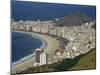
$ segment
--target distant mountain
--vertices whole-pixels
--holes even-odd
[[[80,12],[78,12],[76,13],[70,14],[58,20],[56,20],[54,21],[56,26],[78,26],[84,24],[82,23],[90,22],[92,19],[86,15]]]

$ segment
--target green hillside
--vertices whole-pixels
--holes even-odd
[[[96,50],[91,51],[89,54],[88,54],[81,58],[76,65],[69,69],[70,70],[74,70],[87,69],[95,69],[96,67]]]

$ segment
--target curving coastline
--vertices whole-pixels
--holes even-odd
[[[43,43],[43,45],[39,48],[43,48],[45,52],[46,51],[48,54],[49,55],[53,53],[53,50],[58,49],[59,45],[59,43],[56,39],[51,37],[47,35],[34,33],[30,32],[19,31],[15,31],[15,32],[26,33],[36,37],[36,38],[40,39]],[[19,61],[15,63],[12,64],[12,71],[13,73],[17,71],[17,72],[20,71],[27,69],[29,67],[30,67],[34,66],[35,60],[35,53],[31,53],[33,54],[27,56],[23,58]]]
[[[46,41],[35,35],[31,35],[32,34],[28,32],[16,31],[12,31],[15,32],[28,34],[32,36],[33,37],[37,38],[38,39],[42,42],[42,45],[39,47],[37,48],[41,48],[45,49],[47,45]],[[33,53],[29,54],[28,55],[21,58],[17,61],[13,62],[12,65],[13,66],[25,61],[26,60],[33,57],[35,54],[33,54],[35,50],[34,49]]]

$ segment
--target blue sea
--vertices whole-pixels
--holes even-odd
[[[81,12],[94,19],[96,18],[96,6],[81,5],[64,4],[49,3],[34,2],[20,1],[12,1],[12,19],[16,20],[14,21],[25,20],[39,20],[37,19],[42,20],[51,20],[57,18],[61,18],[68,15],[69,14],[77,12]]]
[[[25,20],[39,20],[37,19],[42,20],[52,20],[56,18],[61,18],[68,15],[69,14],[76,12],[81,12],[85,14],[93,19],[96,19],[96,6],[89,6],[79,5],[63,4],[47,3],[33,2],[17,1],[12,1],[12,19],[16,20],[14,21]],[[41,46],[42,45],[42,41],[41,40],[31,36],[32,35],[22,33],[14,32],[12,32],[12,62],[15,62],[26,56],[27,56],[33,53],[35,48],[37,48]]]
[[[41,47],[43,43],[42,42],[39,38],[33,37],[33,36],[29,34],[16,32],[12,32],[12,62],[17,62],[15,61],[22,60],[20,59],[26,56],[31,55],[34,51],[35,48],[40,48]]]

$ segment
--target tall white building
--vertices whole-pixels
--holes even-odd
[[[35,62],[34,66],[42,65],[47,64],[47,54],[42,50],[44,49],[35,49]]]
[[[40,65],[48,64],[47,63],[47,54],[44,52],[43,51],[40,55]]]
[[[29,25],[26,25],[26,30],[29,31],[30,29],[29,30]]]

